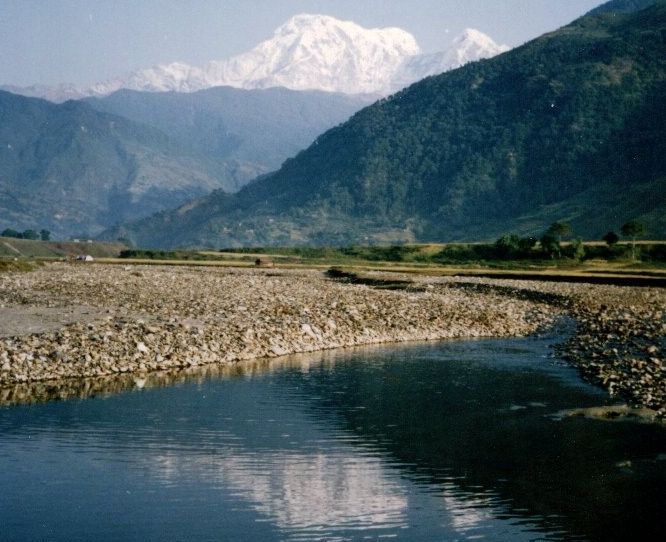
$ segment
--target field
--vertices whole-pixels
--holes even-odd
[[[604,244],[591,242],[584,245],[590,257],[580,261],[566,256],[568,245],[563,243],[563,257],[554,259],[544,258],[536,249],[526,257],[499,256],[493,252],[494,244],[434,244],[387,246],[363,246],[336,248],[325,247],[263,248],[229,249],[218,251],[174,251],[170,252],[142,250],[125,251],[122,258],[103,261],[131,263],[217,265],[239,267],[253,267],[257,265],[285,268],[339,268],[356,274],[376,270],[440,276],[451,275],[481,276],[500,278],[523,278],[535,280],[563,280],[577,282],[612,283],[638,285],[666,286],[666,243],[652,242],[640,244],[643,261],[632,261],[628,255],[630,250],[629,244],[619,244],[610,249]]]
[[[637,250],[641,260],[631,260],[631,247],[629,243],[619,243],[611,248],[600,242],[584,242],[585,257],[578,259],[572,258],[572,244],[562,242],[562,255],[557,258],[548,258],[536,248],[520,254],[501,254],[495,244],[472,243],[468,244],[421,244],[389,246],[316,247],[233,248],[216,251],[130,249],[121,243],[77,242],[47,242],[0,238],[0,269],[26,269],[25,262],[73,259],[82,254],[91,254],[98,262],[118,264],[154,264],[241,267],[263,266],[296,269],[300,268],[327,269],[334,267],[357,274],[367,271],[379,270],[439,276],[455,275],[540,280],[666,286],[666,241],[637,242]]]
[[[121,251],[127,247],[121,243],[103,243],[85,240],[81,241],[45,241],[0,237],[0,261],[4,259],[43,259],[47,260],[68,258],[88,254],[94,257],[113,257],[119,255]]]

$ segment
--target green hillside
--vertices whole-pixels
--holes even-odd
[[[652,237],[666,237],[666,2],[661,1],[640,12],[624,13],[627,2],[616,3],[622,10],[589,15],[503,55],[419,82],[402,92],[360,111],[348,122],[321,135],[311,147],[286,162],[278,172],[258,180],[234,195],[219,192],[179,208],[107,233],[111,236],[128,236],[142,246],[202,245],[213,246],[253,245],[346,244],[357,242],[482,240],[495,238],[503,232],[537,235],[556,219],[571,222],[578,235],[594,239],[634,218],[645,222]]]
[[[651,6],[656,3],[656,0],[612,0],[595,8],[588,13],[588,15],[598,15],[608,13],[617,13],[615,14],[632,13],[644,9]]]

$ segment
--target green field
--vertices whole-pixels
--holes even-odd
[[[117,257],[122,250],[127,248],[123,243],[103,243],[91,241],[46,241],[12,238],[14,237],[0,237],[0,259],[60,259],[88,254],[96,258],[105,257]]]
[[[50,242],[0,238],[0,269],[19,269],[17,262],[72,259],[81,254],[91,254],[96,262],[122,264],[184,265],[244,267],[255,267],[259,259],[262,266],[281,268],[314,268],[327,269],[334,267],[356,273],[377,270],[435,275],[458,275],[555,280],[573,280],[589,282],[640,283],[651,285],[666,286],[666,241],[637,242],[638,260],[632,260],[630,243],[619,243],[613,247],[597,242],[584,243],[584,257],[573,258],[571,243],[562,243],[561,257],[549,258],[537,246],[520,253],[505,253],[494,243],[419,244],[391,246],[362,246],[318,248],[292,247],[225,249],[218,251],[129,249],[121,243],[73,242]]]

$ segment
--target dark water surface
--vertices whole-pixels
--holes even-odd
[[[402,540],[406,541],[503,540],[663,540],[665,532],[666,430],[661,426],[554,416],[562,410],[610,403],[603,393],[581,382],[575,372],[548,356],[550,339],[490,340],[354,350],[298,358],[251,376],[188,379],[166,387],[137,390],[103,397],[0,408],[0,541],[150,540]]]

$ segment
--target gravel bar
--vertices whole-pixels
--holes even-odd
[[[666,376],[662,358],[666,343],[666,292],[662,289],[463,277],[434,277],[373,273],[379,282],[384,278],[403,280],[407,285],[396,290],[332,280],[317,270],[251,269],[53,263],[28,273],[0,273],[0,387],[7,389],[20,384],[125,375],[139,376],[154,372],[213,365],[230,367],[243,361],[367,344],[461,338],[527,336],[569,313],[579,322],[573,339],[558,347],[562,356],[580,368],[584,377],[637,407],[647,407],[666,416]]]

